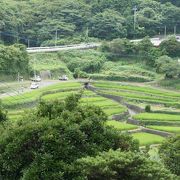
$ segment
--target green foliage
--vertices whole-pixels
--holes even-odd
[[[168,107],[174,107],[179,108],[180,106],[179,98],[180,94],[178,92],[163,90],[164,89],[159,89],[152,87],[140,86],[136,85],[131,85],[120,83],[119,84],[111,82],[97,82],[92,84],[98,88],[99,92],[105,94],[112,95],[123,98],[128,101],[133,102],[139,103],[141,102],[153,104],[160,104],[164,105]]]
[[[155,48],[154,46],[148,37],[145,37],[140,41],[136,43],[130,41],[126,39],[116,39],[112,41],[109,43],[105,43],[101,46],[101,50],[106,53],[106,56],[111,60],[117,60],[118,57],[130,57],[130,58],[134,57],[142,60],[146,60],[146,63],[151,66],[154,66],[155,60],[156,59],[164,53],[164,50],[160,50],[159,48]]]
[[[88,78],[89,76],[86,72],[82,71],[78,68],[77,67],[74,71],[74,75],[73,73],[74,78]]]
[[[81,89],[80,83],[74,82],[64,82],[62,83],[58,83],[51,85],[47,87],[42,88],[35,91],[27,92],[23,94],[23,99],[22,97],[18,95],[11,97],[6,97],[2,99],[2,101],[3,105],[7,108],[14,108],[19,107],[17,106],[23,107],[26,105],[31,105],[31,106],[36,104],[40,99],[42,97],[46,95],[55,93],[60,92],[75,90],[77,90]]]
[[[96,38],[83,36],[85,35],[83,33],[82,36],[74,37],[69,36],[62,39],[59,39],[56,41],[53,39],[54,40],[49,40],[45,41],[40,45],[43,46],[54,46],[55,44],[55,42],[57,46],[66,45],[75,44],[79,44],[83,42],[93,42],[100,41]]]
[[[139,133],[135,133],[131,135],[135,138],[134,139],[140,140],[139,141],[140,145],[142,146],[154,144],[159,144],[163,142],[164,138],[161,136],[153,134],[145,133],[141,133],[141,132]]]
[[[41,72],[46,72],[47,70],[47,75],[49,71],[50,72],[51,78],[55,78],[56,79],[60,76],[64,75],[65,73],[70,79],[72,78],[72,74],[67,67],[65,63],[60,60],[58,56],[58,53],[36,53],[34,54],[30,54],[30,65],[32,69],[36,70],[36,72],[37,74]]]
[[[125,24],[125,20],[121,15],[121,14],[116,11],[110,10],[106,10],[103,12],[101,12],[97,14],[90,20],[89,24],[90,36],[103,39],[113,39],[119,37],[126,37],[127,35],[127,31],[124,25]]]
[[[73,173],[74,165],[77,159],[84,157],[97,155],[99,152],[109,150],[110,148],[115,150],[120,148],[123,151],[138,151],[138,143],[129,136],[125,134],[121,134],[113,128],[105,127],[104,124],[106,121],[107,117],[100,108],[93,106],[82,106],[78,103],[79,95],[72,95],[65,100],[65,102],[45,103],[40,104],[37,110],[24,116],[23,120],[19,121],[15,125],[7,127],[0,136],[0,174],[1,178],[10,180],[17,179],[74,179]]]
[[[177,78],[179,75],[180,77],[180,65],[178,61],[174,60],[171,58],[167,56],[163,56],[159,57],[156,61],[156,71],[159,72],[160,72],[165,74],[165,78],[170,78],[168,79]]]
[[[175,57],[176,57],[180,56],[180,42],[175,39],[177,38],[173,37],[171,37],[167,40],[163,41],[160,45],[160,49],[165,51],[166,52],[168,56]]]
[[[0,103],[0,122],[3,122],[7,120],[7,111],[4,110],[1,104],[1,101]]]
[[[86,51],[76,51],[60,52],[58,53],[60,60],[61,60],[67,64],[67,67],[71,70],[69,71],[75,72],[76,68],[77,69],[81,71],[85,71],[83,72],[90,73],[99,72],[103,64],[106,60],[105,55],[104,57],[103,53],[95,51],[96,50],[88,50]]]
[[[89,36],[104,39],[112,39],[120,37],[126,37],[130,38],[139,37],[143,37],[147,35],[151,36],[163,33],[165,24],[168,32],[173,32],[174,26],[177,26],[177,34],[179,31],[179,21],[178,17],[180,16],[179,3],[173,0],[169,1],[165,0],[148,0],[144,1],[140,0],[95,0],[90,1],[88,0],[55,0],[47,2],[46,0],[33,0],[20,2],[17,0],[1,0],[0,5],[0,10],[1,14],[0,21],[0,28],[2,32],[1,36],[3,41],[6,43],[22,42],[20,43],[28,44],[28,38],[30,41],[30,46],[43,45],[54,45],[55,36],[57,31],[57,43],[58,45],[75,43],[84,41],[88,41]],[[134,20],[132,9],[136,4],[137,8],[137,18],[134,30]],[[161,4],[166,2],[170,2],[172,3]]]
[[[111,126],[121,131],[128,130],[138,129],[137,128],[137,126],[135,125],[128,124],[124,122],[121,122],[113,120],[110,120],[105,123],[109,126]]]
[[[180,115],[165,114],[157,113],[141,113],[134,116],[134,118],[138,120],[150,120],[154,121],[152,120],[157,121],[155,120],[164,121],[180,121]]]
[[[151,112],[151,106],[150,105],[146,105],[145,108],[145,112]]]
[[[92,79],[99,80],[117,81],[122,81],[137,82],[148,82],[152,80],[151,78],[146,77],[138,75],[124,75],[113,73],[108,74],[110,75],[100,74],[90,74],[90,76]]]
[[[162,87],[169,88],[169,89],[173,89],[180,90],[180,79],[164,79],[160,81],[159,80],[157,84]]]
[[[173,175],[166,169],[161,165],[153,161],[151,161],[145,158],[142,154],[129,152],[122,152],[119,150],[115,151],[111,150],[110,151],[101,153],[98,156],[94,157],[89,157],[83,158],[77,161],[76,169],[79,174],[79,179],[85,179],[92,180],[97,179],[95,180],[100,180],[105,179],[103,180],[115,179],[119,180],[122,179],[126,180],[133,179],[145,179],[149,180],[154,179],[154,180],[165,179],[173,180],[177,177]]]
[[[134,43],[131,42],[127,39],[116,39],[114,40],[109,43],[104,43],[101,48],[101,49],[103,52],[107,52],[113,55],[111,55],[112,57],[110,58],[112,58],[114,54],[116,58],[117,56],[122,57],[129,55],[135,54],[135,47]]]
[[[29,71],[29,58],[24,46],[19,44],[15,44],[11,46],[8,46],[0,45],[0,74],[3,74],[17,76],[18,72],[22,75],[28,75]]]
[[[171,137],[164,142],[161,146],[159,152],[162,159],[166,167],[171,170],[171,172],[176,174],[179,175],[180,175],[180,135],[178,135],[174,137]]]
[[[174,133],[180,133],[180,127],[172,126],[149,126],[147,127],[153,129],[157,130],[169,132]]]

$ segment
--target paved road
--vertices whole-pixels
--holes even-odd
[[[10,87],[6,89],[6,93],[4,93],[0,94],[0,98],[3,98],[11,96],[23,95],[24,93],[32,91],[36,91],[31,89],[30,88],[31,81],[29,81],[29,86],[27,86],[27,82],[25,86],[24,85],[22,86],[12,88]],[[62,82],[58,80],[44,80],[46,81],[42,81],[37,84],[39,84],[39,88],[41,88],[52,85],[58,83]]]
[[[82,49],[90,49],[95,48],[101,46],[102,43],[82,43],[80,44],[68,45],[62,46],[46,47],[35,47],[27,48],[27,52],[29,53],[33,53],[48,52],[53,52],[69,50]],[[151,42],[155,45],[153,46],[159,46],[160,43],[164,40],[166,39],[160,38],[151,38]],[[138,39],[136,40],[132,40],[130,41],[136,43],[141,41],[143,39]],[[180,42],[180,39],[177,40]]]
[[[62,46],[46,47],[37,47],[27,48],[27,52],[30,53],[46,52],[50,52],[63,51],[67,50],[82,49],[90,49],[98,47],[102,44],[100,43],[86,43],[88,44],[83,43],[82,44],[68,45]]]

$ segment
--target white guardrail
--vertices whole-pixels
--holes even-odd
[[[79,49],[88,49],[95,48],[101,46],[101,43],[82,43],[80,44],[67,45],[61,46],[57,46],[41,47],[35,47],[27,48],[27,52],[29,53],[46,52],[52,52],[68,50]],[[166,39],[160,38],[151,38],[151,42],[155,45],[153,46],[159,46],[161,42],[165,40]],[[142,40],[143,39],[139,39],[135,40],[129,40],[132,42],[136,43]],[[176,37],[179,42],[180,42],[180,36],[178,36]]]
[[[70,45],[58,46],[42,47],[35,47],[27,48],[27,52],[29,53],[40,52],[52,52],[64,50],[80,49],[88,49],[98,47],[102,44],[100,43],[86,43],[88,44],[83,43],[81,44]]]

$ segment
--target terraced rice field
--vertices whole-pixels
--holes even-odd
[[[82,86],[80,83],[72,82],[63,82],[65,83],[60,83],[53,85],[40,89],[29,92],[22,95],[12,97],[8,97],[3,99],[3,104],[7,107],[11,106],[10,107],[10,108],[16,106],[19,108],[24,106],[24,104],[29,104],[27,103],[33,104],[31,103],[38,101],[41,97],[41,99],[46,101],[59,100],[64,100],[68,95],[79,92],[81,89],[82,91]],[[90,91],[84,91],[81,100],[80,99],[81,104],[92,105],[98,106],[101,107],[108,116],[111,119],[113,115],[123,113],[127,111],[127,108],[112,100],[99,96],[94,93]],[[11,111],[9,114],[10,119],[13,120],[19,119],[21,115],[18,113],[14,113],[17,111]]]
[[[121,131],[130,130],[137,129],[138,127],[138,126],[125,123],[126,122],[121,122],[113,120],[110,120],[106,122],[106,125],[113,127]]]
[[[156,107],[165,108],[168,110],[173,109],[173,113],[142,113],[134,115],[133,118],[147,125],[148,128],[167,132],[174,133],[180,133],[180,116],[179,112],[180,108],[178,108],[180,104],[180,94],[176,92],[171,91],[161,90],[151,87],[138,86],[105,82],[93,83],[95,87],[99,88],[97,91],[105,94],[118,96],[123,98],[124,102],[126,102],[138,105],[145,106],[148,102],[156,111]],[[37,102],[40,98],[46,101],[59,100],[63,100],[70,94],[79,92],[82,88],[82,84],[75,82],[65,82],[56,84],[40,89],[29,92],[22,95],[11,97],[4,98],[2,101],[6,107],[13,108],[17,105],[23,107],[25,104]],[[125,113],[128,109],[124,106],[112,100],[101,96],[91,91],[85,90],[80,101],[81,105],[93,105],[101,107],[108,117],[108,121],[106,123],[107,126],[111,126],[121,131],[125,131],[137,129],[138,126],[117,121],[111,119],[113,116]],[[162,142],[164,138],[153,134],[145,133],[135,133],[132,134],[134,138],[139,140],[142,146],[147,145],[154,144],[158,144]],[[23,111],[9,111],[9,119],[15,121],[20,118]],[[170,126],[167,126],[167,123],[170,123]]]
[[[140,140],[139,141],[139,142],[141,146],[154,144],[158,144],[162,143],[162,142],[165,138],[162,137],[157,135],[146,133],[135,133],[131,135],[135,138],[134,139]]]
[[[137,114],[132,117],[134,120],[138,120],[142,125],[146,125],[147,128],[173,133],[180,133],[180,93],[175,91],[162,89],[158,89],[149,85],[150,86],[140,85],[133,85],[126,83],[122,83],[106,82],[100,81],[102,82],[94,82],[93,84],[97,89],[98,92],[103,94],[112,95],[122,98],[124,102],[143,108],[147,105],[150,105],[155,113],[151,112],[152,113],[143,113]],[[152,134],[144,133],[136,133],[132,136],[139,140],[141,145],[146,145],[162,143],[163,137]]]
[[[176,126],[146,126],[149,128],[162,131],[173,133],[179,134],[180,132],[180,127]]]
[[[15,95],[17,96],[12,96],[4,98],[2,98],[2,102],[5,107],[10,108],[12,107],[13,108],[16,106],[24,106],[26,104],[32,104],[34,102],[38,101],[41,97],[45,95],[50,94],[56,93],[60,91],[67,91],[74,90],[79,91],[77,90],[81,89],[81,84],[76,82],[70,82],[72,83],[66,82],[61,82],[47,87],[35,90],[23,94]]]
[[[169,126],[167,125],[172,126],[180,126],[180,115],[169,114],[155,113],[139,113],[141,114],[134,115],[133,118],[137,120],[143,124],[146,125],[160,125]]]
[[[179,121],[180,123],[180,115],[167,114],[155,113],[139,113],[141,114],[134,115],[133,118],[137,120],[144,120],[159,121]]]
[[[111,120],[112,116],[112,115],[119,114],[123,113],[127,111],[127,108],[116,102],[112,100],[99,96],[94,93],[90,91],[85,91],[81,100],[81,103],[84,104],[89,105],[93,105],[101,107],[104,111],[109,117]]]
[[[155,104],[161,104],[166,106],[180,108],[180,93],[172,91],[162,90],[156,88],[150,87],[138,86],[116,83],[99,82],[97,83],[93,83],[94,86],[100,89],[98,91],[104,94],[109,94],[121,97],[123,97],[125,100],[135,102],[143,102]]]

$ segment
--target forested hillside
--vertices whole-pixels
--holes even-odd
[[[1,0],[0,5],[0,20],[1,42],[9,43],[20,42],[30,46],[51,44],[53,39],[57,39],[57,44],[77,43],[83,41],[87,41],[89,37],[94,38],[110,40],[117,38],[124,38],[122,37],[134,38],[143,37],[147,35],[151,36],[155,35],[164,34],[165,26],[168,34],[173,34],[175,29],[177,33],[180,32],[180,0],[64,0],[23,0]]]

